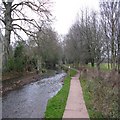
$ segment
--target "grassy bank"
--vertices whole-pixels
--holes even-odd
[[[83,94],[86,105],[90,118],[119,118],[120,116],[120,114],[118,112],[119,105],[118,102],[119,98],[118,97],[118,88],[119,86],[118,81],[119,75],[116,73],[113,74],[112,72],[99,72],[99,77],[97,74],[96,70],[88,69],[86,73],[81,72],[83,73],[82,74],[80,78],[80,81],[82,86]]]
[[[93,98],[93,96],[89,89],[87,81],[83,78],[80,79],[80,80],[83,92],[83,94],[85,102],[89,115],[90,118],[102,118],[102,114],[101,113],[96,111],[94,107]]]
[[[75,70],[71,70],[70,73],[70,74],[68,74],[66,78],[64,80],[64,84],[62,88],[58,93],[58,94],[49,100],[47,105],[45,114],[45,118],[62,118],[66,104],[67,99],[69,91],[70,85],[70,84],[71,76],[73,76],[77,73]],[[69,75],[70,75],[71,75],[70,77]]]
[[[112,67],[108,68],[108,64],[106,63],[101,63],[100,65],[100,69],[105,72],[106,71],[110,71],[112,69],[110,68]],[[89,62],[88,66],[87,64],[86,67],[91,68],[93,68]],[[95,64],[94,68],[97,68],[96,63]]]

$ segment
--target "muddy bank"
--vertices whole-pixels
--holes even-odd
[[[40,75],[35,73],[29,74],[31,75],[21,76],[5,80],[2,81],[2,87],[0,89],[0,94],[3,95],[4,95],[11,91],[21,87],[28,84],[32,82],[35,82],[41,79],[46,78],[52,76],[54,76],[56,74],[61,73],[61,71],[49,70],[45,73]]]

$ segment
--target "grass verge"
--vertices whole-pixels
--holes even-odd
[[[77,72],[74,70],[70,70],[70,74],[68,74],[66,78],[64,80],[64,84],[62,88],[58,93],[57,95],[56,95],[48,101],[47,108],[46,106],[45,118],[60,118],[61,119],[63,115],[65,108],[68,95],[69,91],[70,85],[71,76],[74,76]]]
[[[107,118],[105,119],[111,118],[109,119],[116,118],[114,119],[120,118],[119,109],[119,102],[118,90],[119,86],[118,81],[118,74],[112,73],[111,75],[111,72],[106,74],[104,73],[99,73],[99,75],[95,75],[95,70],[94,72],[89,70],[87,74],[81,74],[80,80],[83,92],[83,94],[86,105],[90,118],[90,119],[94,118],[98,119],[99,118]],[[107,74],[107,78],[106,76]]]
[[[101,113],[96,111],[94,107],[93,96],[91,91],[90,93],[89,86],[87,80],[85,80],[85,79],[81,77],[80,80],[81,85],[82,87],[83,95],[85,102],[88,112],[90,119],[95,118],[103,118]]]
[[[112,67],[108,68],[108,64],[106,63],[101,63],[100,65],[100,69],[105,72],[108,71],[112,70],[111,69],[111,68]],[[90,64],[86,65],[86,67],[91,68],[92,68],[91,64],[89,63]],[[96,63],[95,64],[94,68],[97,68]]]

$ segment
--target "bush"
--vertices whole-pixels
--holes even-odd
[[[11,72],[12,71],[23,72],[25,66],[24,62],[25,64],[25,60],[24,49],[23,51],[24,46],[20,43],[18,43],[16,47],[13,55],[9,57],[9,58],[6,64],[6,71]]]
[[[86,78],[83,74],[80,78],[83,90],[84,97],[85,99],[86,105],[88,109],[89,114],[91,118],[97,118],[101,117],[108,118],[118,118],[120,117],[118,111],[119,106],[118,95],[118,81],[117,83],[119,77],[117,76],[119,75],[112,72],[99,72],[99,75],[97,75],[95,69],[94,71],[90,70],[89,70]],[[88,101],[88,94],[90,98]],[[92,110],[91,108],[92,106]],[[115,77],[112,77],[113,76]]]
[[[43,72],[41,73],[46,73],[48,71],[45,69],[40,70]]]
[[[24,61],[22,58],[16,58],[15,61],[15,71],[19,72],[23,72],[24,68],[23,60]]]
[[[6,71],[8,71],[9,72],[14,70],[15,68],[15,66],[14,57],[9,57],[9,58],[6,65]]]

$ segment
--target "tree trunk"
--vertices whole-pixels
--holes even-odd
[[[42,66],[42,60],[40,56],[37,58],[37,74],[40,73]]]
[[[91,66],[94,67],[94,59],[91,59]]]
[[[5,61],[7,62],[9,56],[10,50],[10,40],[12,28],[12,24],[11,11],[12,2],[9,2],[5,4],[5,9],[6,9],[4,17],[5,17],[5,34],[4,41],[4,45],[5,49],[4,47],[5,51],[4,50],[5,53]]]
[[[107,59],[108,65],[108,69],[110,69],[110,59],[109,52],[109,48],[107,44],[107,54],[108,58]]]
[[[111,22],[112,26],[112,30],[111,33],[112,31],[111,36],[111,55],[112,53],[111,60],[112,64],[111,64],[113,69],[114,67],[115,69],[115,35],[114,37],[115,31],[115,26],[114,15],[113,6],[114,2],[111,3],[112,15]]]
[[[118,73],[120,73],[120,24],[119,22],[119,26],[118,37]],[[119,21],[120,23],[120,18]]]
[[[96,66],[97,66],[97,70],[100,71],[100,63],[97,63]]]

